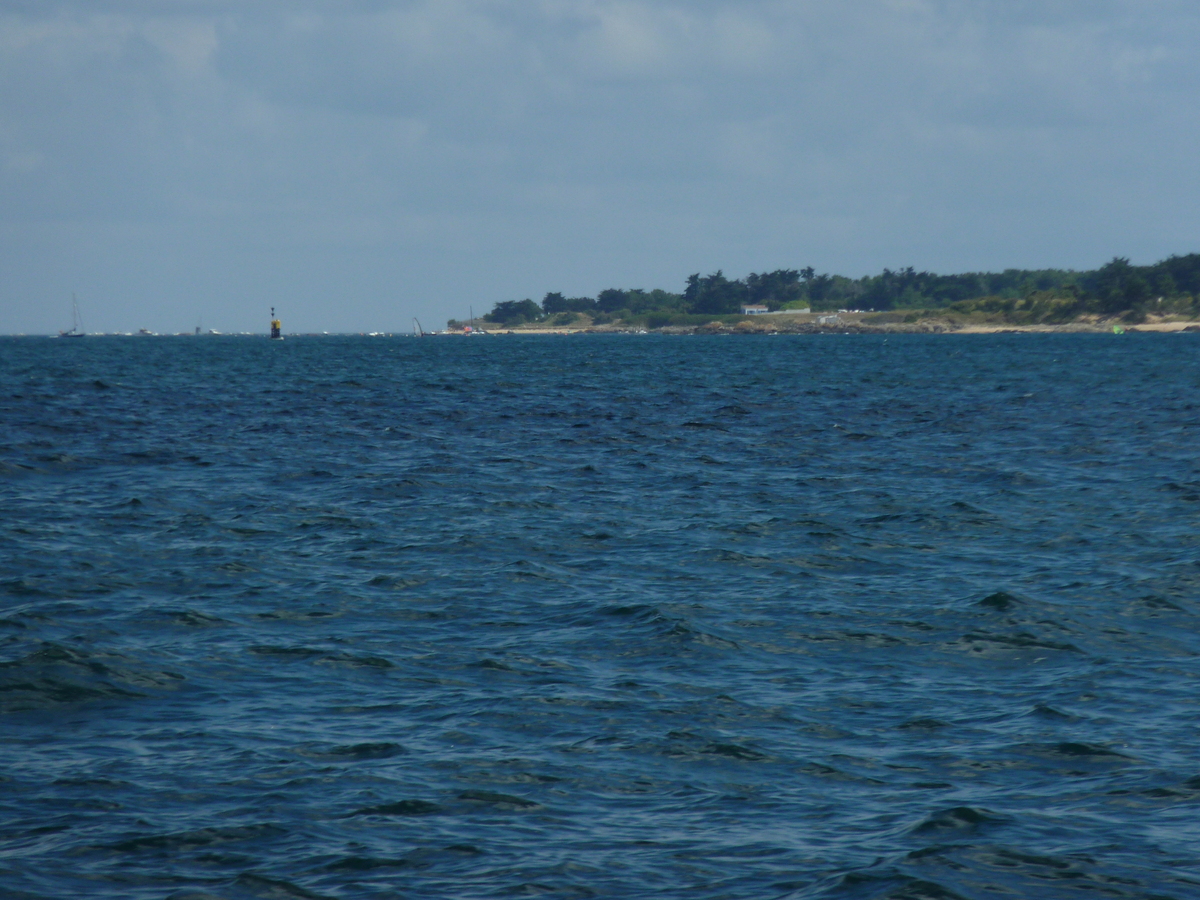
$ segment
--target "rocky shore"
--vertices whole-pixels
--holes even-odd
[[[754,316],[735,322],[713,321],[702,325],[668,326],[652,330],[657,334],[897,334],[908,333],[931,334],[1066,333],[1113,333],[1114,326],[1127,332],[1200,332],[1200,320],[1151,319],[1141,323],[1130,324],[1116,318],[1087,317],[1061,324],[1019,324],[965,320],[936,315],[922,315],[902,312],[872,313],[855,313]],[[646,329],[621,324],[597,325],[582,322],[576,325],[552,327],[535,325],[507,329],[502,333],[521,334],[648,333]]]

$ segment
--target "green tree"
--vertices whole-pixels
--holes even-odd
[[[624,308],[628,305],[626,297],[627,292],[620,289],[607,289],[602,291],[597,295],[596,302],[596,307],[599,311],[610,314]]]
[[[1140,268],[1132,266],[1127,258],[1116,257],[1111,261],[1094,272],[1089,274],[1083,279],[1084,287],[1090,298],[1095,300],[1100,311],[1107,314],[1115,314],[1132,309],[1146,302],[1150,295],[1150,287]]]
[[[1177,292],[1189,294],[1195,296],[1200,294],[1200,254],[1189,254],[1184,256],[1172,256],[1156,265],[1154,269],[1159,269],[1169,276]]]
[[[496,323],[509,327],[531,321],[537,321],[543,318],[543,310],[539,305],[530,299],[519,301],[503,301],[495,304],[492,311],[483,317],[485,321]]]
[[[804,288],[800,283],[801,272],[789,269],[781,269],[773,272],[760,274],[752,273],[745,279],[748,300],[752,303],[766,305],[772,310],[776,310],[803,298],[805,293]]]
[[[565,312],[590,312],[595,310],[597,304],[593,298],[585,297],[566,298],[561,292],[546,293],[541,306],[547,315]]]
[[[748,300],[747,286],[742,281],[729,281],[720,269],[714,273],[703,277],[697,273],[689,277],[683,297],[687,311],[696,314],[718,315],[727,314],[735,314],[740,311],[740,306]]]

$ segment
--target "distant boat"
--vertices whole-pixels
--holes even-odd
[[[59,337],[81,337],[85,336],[82,320],[79,312],[75,294],[73,292],[72,297],[73,325],[70,331],[60,331]]]
[[[469,307],[470,313],[470,324],[462,330],[464,334],[473,336],[482,335],[488,335],[487,331],[477,328],[475,324],[475,318],[473,312],[473,305]]]

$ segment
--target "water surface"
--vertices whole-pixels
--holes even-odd
[[[0,339],[0,896],[17,898],[562,897],[813,898],[1200,897],[1199,511],[1200,337],[1189,335],[860,336],[341,338]]]

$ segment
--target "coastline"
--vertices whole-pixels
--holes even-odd
[[[896,313],[856,313],[753,316],[734,323],[716,321],[701,325],[671,326],[649,329],[626,325],[594,325],[582,323],[572,326],[529,325],[497,330],[490,334],[565,335],[582,334],[843,334],[850,333],[905,334],[1094,333],[1112,333],[1114,326],[1120,326],[1127,333],[1163,333],[1200,332],[1200,319],[1155,319],[1136,324],[1126,324],[1118,318],[1089,317],[1060,324],[1025,324],[961,321],[938,315],[921,316],[906,322],[910,316]],[[835,315],[837,321],[820,321]]]

